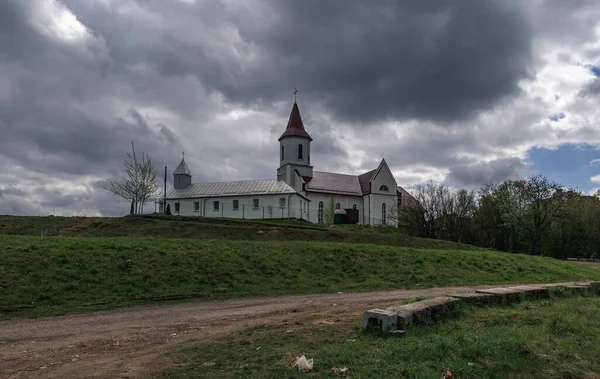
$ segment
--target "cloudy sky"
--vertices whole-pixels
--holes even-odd
[[[294,86],[298,88],[298,101],[308,132],[314,137],[312,162],[317,170],[357,174],[374,168],[385,157],[400,184],[406,187],[432,179],[456,187],[476,188],[483,184],[539,173],[588,193],[600,186],[600,3],[596,0],[504,0],[498,1],[380,0],[288,0],[1,0],[0,5],[0,214],[91,214],[121,215],[130,208],[103,189],[108,180],[120,176],[120,161],[134,140],[138,151],[148,152],[157,166],[174,170],[184,151],[195,182],[275,178],[278,161],[278,136],[283,132],[292,103]]]

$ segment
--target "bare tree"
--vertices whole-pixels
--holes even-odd
[[[132,152],[126,154],[126,158],[123,161],[123,168],[124,174],[119,181],[111,181],[107,190],[111,191],[114,195],[118,196],[131,203],[130,214],[139,214],[143,213],[144,204],[151,199],[159,195],[159,185],[156,171],[149,155],[142,152],[140,160],[136,154],[134,144],[132,141]]]
[[[334,222],[335,209],[335,205],[336,205],[333,197],[330,197],[325,204],[324,208],[323,213],[324,222],[328,225],[333,224]]]

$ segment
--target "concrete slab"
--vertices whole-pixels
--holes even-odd
[[[398,329],[398,317],[397,313],[389,310],[381,309],[373,309],[364,313],[363,320],[363,329],[374,328],[379,330],[385,333],[393,331]]]
[[[389,307],[388,310],[396,313],[398,317],[398,329],[404,329],[411,324],[431,324],[438,321],[449,314],[449,305],[460,301],[460,299],[447,296],[442,296],[425,300],[400,306]]]
[[[521,296],[522,292],[521,290],[513,288],[508,288],[500,287],[498,288],[492,288],[480,290],[475,291],[478,293],[489,294],[495,296],[495,301],[502,304],[507,303],[515,302],[519,300]]]
[[[519,289],[507,287],[500,287],[496,288],[492,288],[479,290],[476,290],[477,293],[482,293],[486,294],[499,295],[518,294],[522,292]]]
[[[568,285],[564,288],[568,291],[570,291],[573,293],[580,294],[593,291],[599,292],[591,286],[583,285]]]
[[[517,289],[521,291],[526,295],[526,297],[540,298],[544,298],[549,297],[549,289],[547,288],[542,287],[538,286],[530,286],[525,285],[521,286],[518,286],[508,287],[512,289]]]
[[[494,295],[482,293],[472,292],[466,292],[464,293],[455,293],[448,295],[451,297],[457,298],[467,303],[472,304],[488,304],[494,302],[495,298]]]
[[[545,286],[548,290],[555,289],[560,289],[560,288],[576,293],[580,293],[585,292],[591,290],[595,290],[592,283],[584,283],[580,284],[563,284],[549,285]],[[600,293],[600,291],[596,291],[596,292]]]
[[[598,294],[600,294],[600,282],[590,282],[589,285],[590,288]]]

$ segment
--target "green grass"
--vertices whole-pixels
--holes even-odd
[[[0,318],[51,315],[187,299],[201,300],[296,294],[381,290],[437,286],[600,280],[600,270],[549,258],[485,251],[431,250],[360,244],[326,243],[299,241],[243,241],[122,237],[118,238],[0,236]]]
[[[271,220],[267,221],[195,217],[152,215],[116,218],[84,217],[52,217],[0,216],[0,234],[13,235],[34,235],[39,236],[42,228],[60,228],[63,236],[108,237],[147,237],[219,239],[257,241],[290,240],[332,242],[361,243],[422,248],[466,250],[480,250],[473,246],[446,241],[410,237],[401,233],[395,228],[348,225],[328,227],[303,221],[293,221]]]
[[[179,365],[162,373],[162,378],[332,378],[337,376],[330,371],[334,367],[348,367],[351,378],[440,378],[444,370],[449,369],[455,378],[595,378],[600,376],[600,317],[600,297],[577,297],[523,302],[507,307],[465,308],[460,316],[429,327],[411,327],[404,338],[391,337],[385,338],[363,333],[357,323],[340,322],[336,325],[288,324],[271,327],[259,327],[235,333],[212,342],[178,347],[169,356]],[[314,359],[314,370],[308,374],[301,374],[292,366],[296,357],[303,354]],[[214,361],[214,365],[203,365]]]

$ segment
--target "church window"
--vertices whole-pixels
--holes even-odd
[[[233,200],[233,210],[235,211],[239,210],[239,200]]]
[[[353,206],[353,210],[356,210],[357,209],[357,205],[355,203]]]
[[[341,209],[341,204],[340,203],[336,203],[335,209],[337,210]]]
[[[194,202],[194,212],[199,212],[199,204],[201,203],[197,202]]]
[[[384,202],[382,205],[382,210],[381,223],[382,225],[386,225],[387,206]]]
[[[321,200],[318,205],[318,223],[323,223],[323,210],[324,204]]]
[[[255,209],[255,210],[259,208],[259,199],[253,199],[253,209]]]
[[[383,191],[388,192],[389,190],[387,186],[385,185],[381,185],[379,189],[381,191]]]
[[[400,192],[398,192],[398,205],[399,207],[402,206],[402,193]]]
[[[303,159],[303,148],[302,144],[299,144],[298,147],[298,159],[301,160]]]
[[[213,201],[213,211],[219,211],[220,207],[220,205],[219,201]]]
[[[285,208],[285,198],[279,198],[279,205],[281,208]]]
[[[175,212],[180,212],[180,204],[181,203],[177,202],[175,204]]]
[[[281,146],[281,161],[283,161],[285,157],[284,154],[284,146]]]

